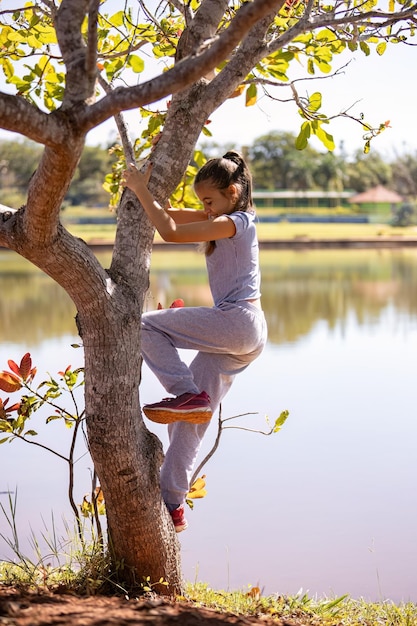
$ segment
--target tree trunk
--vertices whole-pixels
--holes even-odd
[[[79,315],[79,326],[85,352],[85,400],[89,447],[105,498],[110,551],[113,559],[113,571],[118,572],[119,582],[127,584],[131,588],[142,582],[142,578],[149,576],[152,584],[156,583],[162,578],[169,586],[157,586],[160,593],[178,594],[181,590],[180,554],[172,523],[159,491],[159,471],[163,458],[162,446],[158,438],[147,430],[141,416],[138,388],[140,373],[140,312],[137,301],[125,302],[122,308],[115,300],[102,317]]]

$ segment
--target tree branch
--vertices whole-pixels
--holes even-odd
[[[86,60],[86,72],[89,84],[94,84],[97,78],[97,52],[98,42],[97,23],[99,10],[100,0],[91,0],[88,15],[88,38]]]
[[[370,27],[372,31],[376,29],[384,28],[398,22],[415,19],[415,14],[417,10],[417,5],[413,4],[409,9],[403,10],[396,13],[386,13],[379,11],[359,12],[356,14],[350,11],[344,11],[343,17],[336,17],[335,13],[323,14],[314,17],[307,22],[307,28],[313,30],[325,26],[336,26],[348,24],[362,24],[366,27]],[[376,24],[372,23],[373,20],[379,23]]]
[[[64,119],[62,123],[57,120],[55,121],[52,116],[45,113],[23,98],[7,94],[0,92],[0,126],[2,129],[22,134],[30,139],[45,145],[57,142],[64,139],[67,132],[67,126]]]
[[[55,29],[58,42],[66,69],[66,83],[63,101],[61,109],[66,110],[75,105],[88,101],[94,95],[95,83],[97,74],[94,70],[91,77],[91,54],[96,54],[96,48],[93,53],[90,46],[89,56],[87,60],[87,50],[81,34],[81,28],[91,0],[62,0],[55,19]],[[97,26],[89,22],[89,36],[93,37],[92,45],[94,43],[93,31]],[[91,15],[95,15],[93,9]]]
[[[163,74],[138,86],[126,88],[118,88],[90,107],[79,113],[78,122],[86,133],[121,110],[128,110],[154,102],[171,94],[176,93],[206,74],[224,60],[240,42],[249,28],[270,13],[279,9],[285,0],[254,0],[243,5],[239,10],[228,28],[212,41],[208,43],[208,47],[200,49],[197,53],[180,61],[172,68]]]

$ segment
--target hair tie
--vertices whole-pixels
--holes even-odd
[[[240,155],[235,152],[231,151],[229,151],[223,155],[223,158],[231,161],[237,165],[240,165],[241,161],[241,159]]]

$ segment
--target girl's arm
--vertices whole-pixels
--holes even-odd
[[[188,208],[184,208],[178,209],[170,206],[165,208],[165,210],[168,214],[174,220],[176,224],[183,224],[193,222],[207,221],[207,214],[202,210]]]
[[[191,209],[178,210],[172,209],[165,210],[155,200],[147,187],[150,175],[151,165],[143,175],[132,163],[124,174],[124,184],[136,194],[149,218],[162,238],[168,242],[188,243],[208,241],[231,237],[235,234],[235,227],[233,221],[222,215],[213,220],[208,220],[204,212]]]

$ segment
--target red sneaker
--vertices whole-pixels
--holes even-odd
[[[184,506],[185,505],[181,505],[170,512],[173,522],[175,530],[178,533],[184,530],[188,527],[188,523],[185,517]]]
[[[210,420],[212,416],[212,411],[210,405],[210,396],[204,391],[198,394],[185,393],[177,397],[167,398],[157,403],[144,405],[143,411],[150,420],[159,423],[166,424],[178,421],[184,421],[192,423],[204,423]]]

